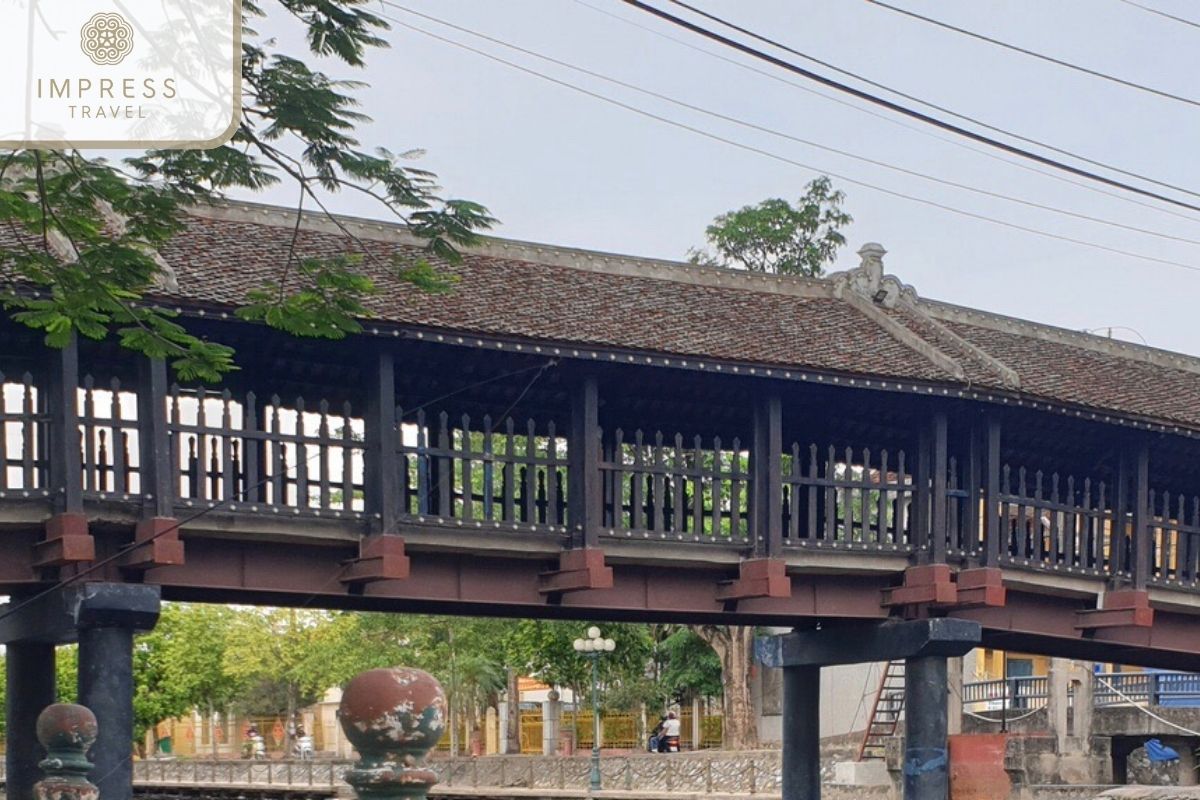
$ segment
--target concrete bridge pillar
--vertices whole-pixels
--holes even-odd
[[[6,649],[6,678],[8,690],[6,697],[7,744],[5,757],[6,763],[6,793],[9,800],[34,800],[34,786],[42,777],[37,764],[46,755],[36,735],[36,722],[41,711],[55,702],[55,644],[25,641],[9,644]]]
[[[130,800],[132,796],[133,683],[132,652],[134,633],[153,629],[160,611],[160,589],[154,585],[91,583],[36,593],[5,606],[9,613],[0,618],[0,643],[7,645],[7,687],[10,747],[6,757],[9,796],[26,800],[32,797],[32,782],[38,778],[40,754],[30,720],[54,700],[54,645],[79,641],[79,700],[95,714],[100,731],[92,752],[95,767],[92,774],[104,800]]]
[[[949,691],[947,659],[963,655],[980,642],[980,624],[955,618],[834,625],[761,639],[755,650],[761,664],[783,669],[784,694],[783,703],[782,800],[819,800],[821,789],[821,768],[819,754],[820,670],[823,666],[904,659],[906,663],[906,743],[904,800],[942,800],[948,793],[947,696]]]

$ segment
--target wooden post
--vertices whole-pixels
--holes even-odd
[[[398,486],[397,454],[398,434],[395,413],[396,406],[393,355],[389,352],[380,351],[368,367],[368,392],[364,424],[365,440],[365,469],[364,502],[372,521],[372,531],[376,533],[395,533],[400,509]]]
[[[1149,457],[1147,444],[1137,443],[1132,455],[1133,467],[1133,479],[1131,549],[1132,561],[1131,567],[1133,588],[1137,590],[1144,590],[1151,575],[1151,561],[1153,552],[1152,531],[1149,525],[1149,509],[1148,505],[1149,483]]]
[[[584,375],[577,380],[571,391],[570,437],[568,447],[568,511],[572,548],[590,548],[598,546],[601,521],[601,493],[598,385],[594,376]]]
[[[56,490],[55,509],[60,514],[81,514],[83,510],[81,444],[77,405],[77,394],[79,383],[79,358],[77,341],[73,335],[71,341],[65,348],[51,350],[49,378],[46,394],[47,409],[50,417],[48,457],[51,487]]]
[[[1002,541],[1005,536],[1004,521],[1001,517],[999,497],[1001,493],[1000,479],[1001,471],[1001,426],[998,418],[991,416],[986,420],[985,471],[986,476],[984,495],[985,512],[984,517],[984,544],[985,566],[998,568]]]
[[[143,517],[168,518],[174,515],[173,472],[175,465],[171,464],[171,456],[165,400],[169,392],[166,362],[162,359],[143,358],[139,360],[137,399],[139,435],[141,490],[143,498]]]
[[[1121,585],[1124,580],[1123,573],[1129,570],[1129,566],[1126,549],[1128,542],[1129,529],[1127,524],[1128,502],[1129,466],[1126,450],[1123,446],[1118,454],[1115,486],[1113,492],[1113,511],[1110,532],[1110,569],[1113,586]]]
[[[931,434],[932,454],[932,496],[930,500],[930,526],[929,549],[931,563],[945,563],[947,558],[947,481],[948,459],[948,421],[945,412],[938,411],[933,417]]]
[[[919,430],[913,479],[915,487],[911,517],[911,533],[912,543],[918,564],[926,564],[931,562],[930,541],[930,513],[931,431],[929,425],[921,425]]]
[[[984,459],[986,451],[983,445],[983,429],[976,419],[970,426],[967,438],[967,444],[961,469],[960,487],[965,491],[966,495],[959,510],[961,546],[967,553],[967,557],[972,565],[978,565],[982,559],[984,545],[981,538],[982,521],[980,511],[980,499]]]
[[[751,497],[754,550],[757,556],[770,558],[782,556],[782,422],[781,401],[778,394],[771,393],[756,402],[754,411],[752,449],[752,477],[753,486]]]

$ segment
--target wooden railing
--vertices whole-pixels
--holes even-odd
[[[45,444],[48,419],[32,375],[28,371],[15,380],[6,377],[0,372],[0,496],[20,497],[34,495],[43,496],[48,494],[48,469]]]
[[[894,551],[908,549],[911,543],[909,530],[914,489],[903,449],[891,455],[886,449],[875,455],[868,449],[854,451],[849,448],[840,451],[831,445],[821,450],[815,443],[803,448],[797,442],[785,458],[783,471],[784,527],[786,544],[801,546],[822,546]]]
[[[1019,564],[1045,566],[1085,573],[1103,574],[1107,569],[1111,550],[1114,514],[1112,499],[1105,482],[1084,478],[1078,482],[1072,475],[1061,479],[1058,473],[1029,472],[1023,467],[1013,468],[1006,464],[1002,469],[999,501],[1003,540],[1001,552],[1006,559]]]

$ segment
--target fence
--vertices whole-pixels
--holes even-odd
[[[1093,675],[1092,695],[1094,706],[1101,707],[1133,703],[1149,705],[1200,708],[1200,674],[1176,672],[1100,672]],[[1047,676],[1021,676],[963,684],[962,701],[964,707],[993,709],[1005,704],[1014,709],[1033,709],[1049,700],[1049,682]],[[1068,696],[1073,697],[1073,689],[1068,689]]]
[[[875,461],[869,448],[856,453],[848,447],[840,454],[831,444],[822,452],[815,443],[803,449],[795,442],[783,464],[784,528],[787,543],[794,545],[818,544],[893,550],[907,548],[910,543],[909,527],[914,489],[903,449],[897,452],[894,461],[887,450],[880,451]]]
[[[660,430],[647,438],[639,428],[629,440],[619,427],[606,444],[605,456],[600,465],[603,489],[603,526],[610,534],[713,543],[749,543],[749,489],[751,478],[748,453],[736,436],[727,446],[719,436],[707,443],[697,435],[687,445],[681,433],[668,440]]]
[[[398,449],[403,513],[411,517],[536,527],[558,528],[567,524],[567,441],[559,435],[552,421],[540,426],[534,419],[528,419],[519,431],[512,417],[506,417],[501,430],[495,430],[492,416],[484,416],[477,425],[465,414],[452,426],[448,412],[439,414],[434,428],[423,411],[419,409],[403,427]],[[399,408],[397,418],[406,422],[405,412]]]
[[[1058,567],[1067,566],[1076,571],[1102,573],[1107,569],[1114,515],[1106,483],[1085,478],[1079,483],[1072,475],[1061,481],[1058,473],[1051,473],[1048,480],[1041,470],[1029,474],[1026,468],[1004,465],[1001,472],[1000,515],[1004,535],[1002,551],[1010,559],[1019,563]]]

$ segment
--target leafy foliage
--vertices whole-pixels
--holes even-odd
[[[694,263],[712,266],[743,268],[751,271],[814,277],[822,275],[826,265],[832,263],[845,240],[841,230],[852,222],[852,217],[840,209],[846,195],[839,190],[834,190],[828,177],[822,176],[809,183],[804,194],[795,206],[785,199],[775,198],[720,215],[706,228],[706,237],[714,252],[691,250],[688,258]]]
[[[358,319],[368,316],[363,300],[376,290],[362,267],[376,256],[343,225],[347,254],[317,260],[300,253],[301,215],[307,205],[325,211],[320,192],[350,191],[365,194],[427,242],[429,255],[454,263],[458,247],[472,244],[495,221],[479,203],[442,196],[434,174],[411,166],[387,149],[364,149],[354,130],[369,120],[354,97],[362,83],[335,79],[310,67],[300,56],[279,51],[276,39],[264,40],[249,26],[273,5],[295,18],[306,34],[309,56],[331,57],[350,67],[363,67],[370,49],[385,46],[386,21],[367,10],[367,0],[278,0],[243,3],[243,104],[240,126],[229,144],[210,150],[152,150],[117,165],[73,151],[15,151],[0,155],[0,226],[7,226],[0,249],[0,301],[17,321],[43,332],[48,345],[62,348],[76,335],[98,340],[115,335],[123,346],[152,357],[166,358],[183,380],[216,380],[235,366],[230,348],[194,336],[148,299],[171,285],[156,251],[181,229],[187,204],[212,200],[232,188],[258,190],[290,180],[300,191],[295,232],[287,253],[280,253],[277,276],[251,293],[240,316],[301,336],[340,338],[360,330]],[[394,274],[421,290],[448,291],[454,282],[423,261],[414,266],[393,266]]]

